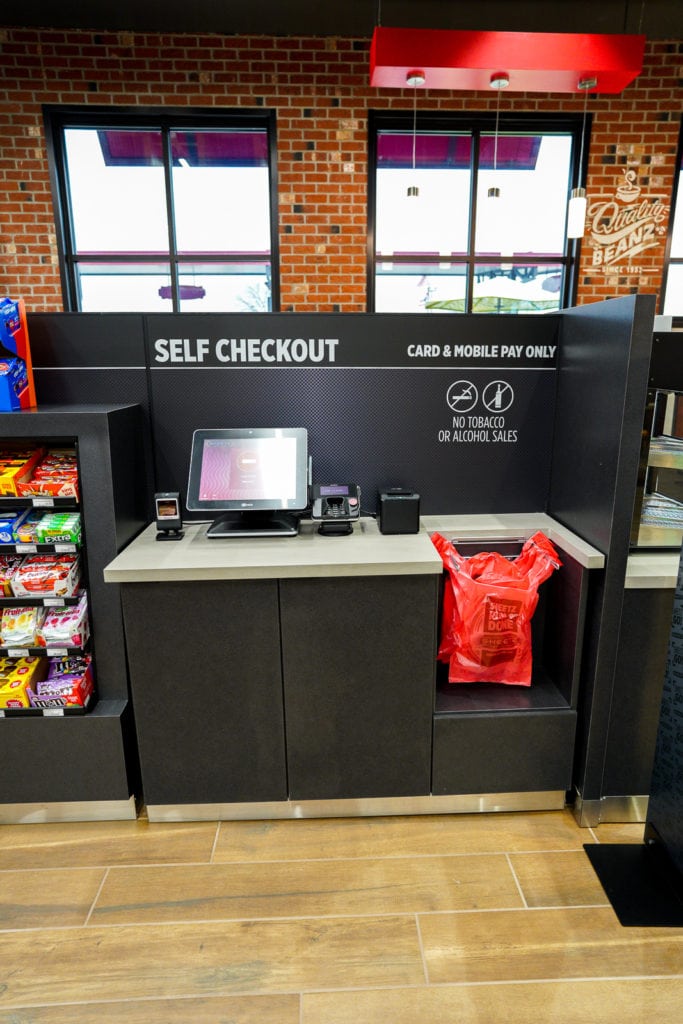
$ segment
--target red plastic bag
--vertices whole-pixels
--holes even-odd
[[[441,556],[447,575],[445,587],[438,659],[449,664],[448,680],[452,683],[491,682],[527,686],[531,684],[532,661],[531,638],[531,620],[538,602],[538,587],[562,564],[552,544],[543,533],[538,532],[526,541],[518,557],[511,561],[497,552],[482,552],[468,558],[461,555],[452,543],[437,532],[430,537]]]

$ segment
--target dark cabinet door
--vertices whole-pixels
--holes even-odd
[[[374,577],[285,580],[280,582],[284,689],[290,800],[362,798],[425,795],[430,793],[432,715],[436,660],[437,578],[428,576],[382,576]]]
[[[144,796],[147,804],[195,804],[285,800],[287,796],[277,586],[277,581],[196,581],[186,582],[122,584],[122,593]]]
[[[434,750],[433,791],[435,795],[458,793],[474,794],[561,791],[570,789],[577,717],[576,712],[568,708],[564,710],[483,714],[437,715],[434,724]]]

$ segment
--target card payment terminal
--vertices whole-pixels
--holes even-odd
[[[353,521],[360,518],[360,488],[355,484],[320,484],[311,486],[311,501],[312,507],[311,518],[321,524],[317,532],[328,535],[342,535],[351,533],[353,529]]]

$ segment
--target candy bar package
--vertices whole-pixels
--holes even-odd
[[[27,692],[32,707],[43,708],[86,707],[94,695],[94,687],[90,656],[84,655],[59,659],[51,659],[47,679],[41,679]]]
[[[20,494],[19,487],[29,480],[31,475],[43,453],[43,448],[24,447],[0,448],[0,495],[7,496],[16,496]]]
[[[8,596],[12,596],[11,582],[15,572],[23,560],[22,556],[13,554],[11,555],[0,555],[0,595]]]
[[[48,610],[39,629],[40,638],[39,642],[47,647],[58,647],[62,646],[77,647],[84,647],[89,637],[89,626],[87,602],[86,594],[83,594],[76,605]]]
[[[92,659],[90,655],[85,653],[81,653],[62,657],[49,659],[48,666],[47,678],[52,679],[59,679],[65,676],[79,676],[91,671]]]
[[[33,479],[39,479],[47,477],[59,476],[72,477],[77,474],[77,467],[75,459],[69,460],[62,458],[47,457],[40,462],[36,467],[33,473]]]
[[[20,496],[41,496],[66,497],[78,500],[79,493],[77,475],[71,476],[55,476],[36,478],[24,483],[18,483],[17,488]]]
[[[17,657],[2,655],[0,658],[0,681],[4,678],[9,678],[13,673],[27,669],[34,673],[41,665],[45,668],[46,675],[49,665],[46,659],[36,655]]]
[[[15,542],[15,532],[19,527],[22,522],[29,514],[29,509],[21,510],[7,511],[0,514],[0,544],[9,544]]]
[[[13,594],[18,597],[71,596],[77,591],[80,579],[80,564],[79,555],[73,554],[49,555],[35,555],[25,558],[14,574],[11,581]]]
[[[1,297],[0,302],[0,351],[2,355],[0,362],[0,411],[15,411],[35,407],[36,400],[25,304],[23,299],[14,300],[9,297]]]
[[[27,657],[18,659],[4,658],[0,659],[0,708],[25,708],[30,706],[30,698],[31,688],[35,688],[44,676],[47,669],[47,658]]]
[[[36,536],[39,543],[54,543],[65,542],[77,544],[81,539],[81,517],[79,513],[64,513],[55,512],[44,514],[37,523],[36,530]]]
[[[28,678],[33,681],[45,678],[48,670],[48,659],[38,656],[13,657],[3,656],[0,660],[0,686],[3,686],[15,679]]]
[[[5,709],[15,709],[30,707],[30,679],[15,679],[3,685],[0,682],[0,708]]]
[[[85,675],[81,677],[68,677],[63,681],[47,680],[38,684],[38,690],[36,691],[29,687],[27,691],[27,696],[31,707],[47,709],[51,708],[86,707],[93,695],[94,691],[91,675]]]
[[[0,623],[0,637],[2,645],[9,648],[20,648],[37,646],[43,643],[40,633],[46,610],[39,607],[28,606],[3,608]]]
[[[29,509],[26,516],[15,524],[12,531],[14,543],[29,544],[38,543],[37,534],[37,525],[43,517],[45,513],[39,509]]]
[[[24,475],[17,485],[17,494],[24,496],[43,496],[66,497],[78,499],[78,474],[76,453],[74,449],[52,449],[43,455],[34,467],[29,478]]]

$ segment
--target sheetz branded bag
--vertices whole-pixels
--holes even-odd
[[[525,542],[519,555],[512,561],[496,551],[478,553],[470,557],[461,556],[454,544],[436,532],[431,538],[442,559],[447,575],[445,584],[438,660],[449,664],[448,678],[450,683],[488,682],[530,686],[532,670],[531,621],[538,602],[538,587],[562,564],[552,544],[542,532],[538,532]]]

